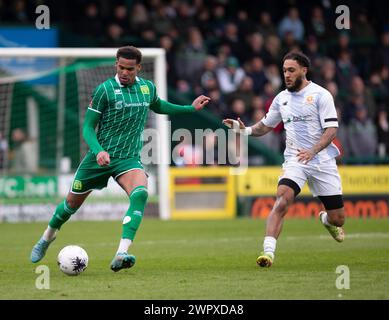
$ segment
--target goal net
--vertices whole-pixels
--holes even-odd
[[[0,168],[3,177],[26,175],[54,175],[58,177],[64,174],[73,174],[88,149],[82,137],[82,123],[93,91],[97,85],[115,75],[114,65],[117,48],[79,48],[0,48]],[[158,200],[158,215],[162,218],[168,218],[169,210],[166,184],[168,180],[169,146],[167,117],[150,112],[146,128],[154,128],[159,135],[157,144],[153,143],[156,161],[145,165],[147,171],[150,175],[149,188]],[[165,54],[163,49],[149,49],[141,49],[143,58],[140,76],[154,81],[160,97],[166,100],[167,92],[166,79]],[[0,190],[0,198],[9,196],[9,191],[5,190]],[[23,141],[23,149],[16,147]],[[30,155],[26,159],[25,154]]]

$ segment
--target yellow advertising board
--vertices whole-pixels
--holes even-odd
[[[348,167],[342,166],[338,166],[342,181],[343,194],[347,195],[362,194],[364,195],[369,194],[389,194],[389,166],[352,166]],[[237,176],[237,188],[239,196],[265,196],[270,195],[274,196],[276,193],[279,176],[282,175],[282,169],[279,167],[262,167],[258,168],[249,168],[244,175]],[[300,195],[310,195],[310,192],[306,183]]]

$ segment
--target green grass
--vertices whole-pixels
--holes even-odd
[[[278,242],[275,264],[270,269],[262,269],[256,266],[255,261],[263,240],[264,220],[241,219],[226,221],[164,221],[144,219],[131,252],[137,256],[137,263],[134,268],[114,273],[109,269],[110,262],[116,250],[121,231],[121,222],[70,222],[66,224],[42,261],[38,265],[44,264],[50,267],[50,290],[38,290],[35,286],[37,265],[30,263],[29,258],[31,248],[45,227],[45,223],[0,224],[0,299],[205,299],[389,299],[389,220],[360,220],[348,219],[346,224],[347,240],[341,244],[335,242],[317,220],[291,219],[285,221],[284,229]],[[79,244],[89,253],[89,265],[87,270],[78,277],[70,277],[60,272],[56,264],[56,256],[62,247],[71,244]],[[347,265],[350,271],[350,290],[340,290],[335,287],[336,278],[340,275],[335,272],[338,265]]]

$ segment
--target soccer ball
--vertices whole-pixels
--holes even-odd
[[[68,275],[75,276],[81,273],[87,268],[88,264],[88,256],[86,251],[82,248],[76,245],[70,245],[63,248],[59,253],[57,258],[57,262],[59,267],[61,271]]]

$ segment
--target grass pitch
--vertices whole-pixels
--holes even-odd
[[[257,268],[255,261],[262,246],[265,221],[246,219],[211,221],[162,221],[151,219],[144,219],[131,250],[138,258],[134,268],[114,273],[108,267],[116,250],[121,232],[121,222],[68,222],[62,229],[43,260],[36,265],[29,261],[30,250],[45,228],[46,223],[0,224],[0,299],[160,299],[164,300],[219,299],[225,300],[238,299],[389,299],[389,220],[363,220],[347,219],[346,224],[346,241],[340,244],[333,240],[317,219],[287,219],[277,246],[275,265],[268,269]],[[89,254],[89,266],[83,274],[73,278],[64,274],[56,266],[56,257],[61,248],[70,244],[81,245]],[[47,265],[50,270],[50,290],[39,290],[34,286],[38,275],[35,271],[38,265]],[[344,275],[335,273],[339,265],[348,266],[350,273],[350,289],[337,289],[336,284],[337,277]]]

